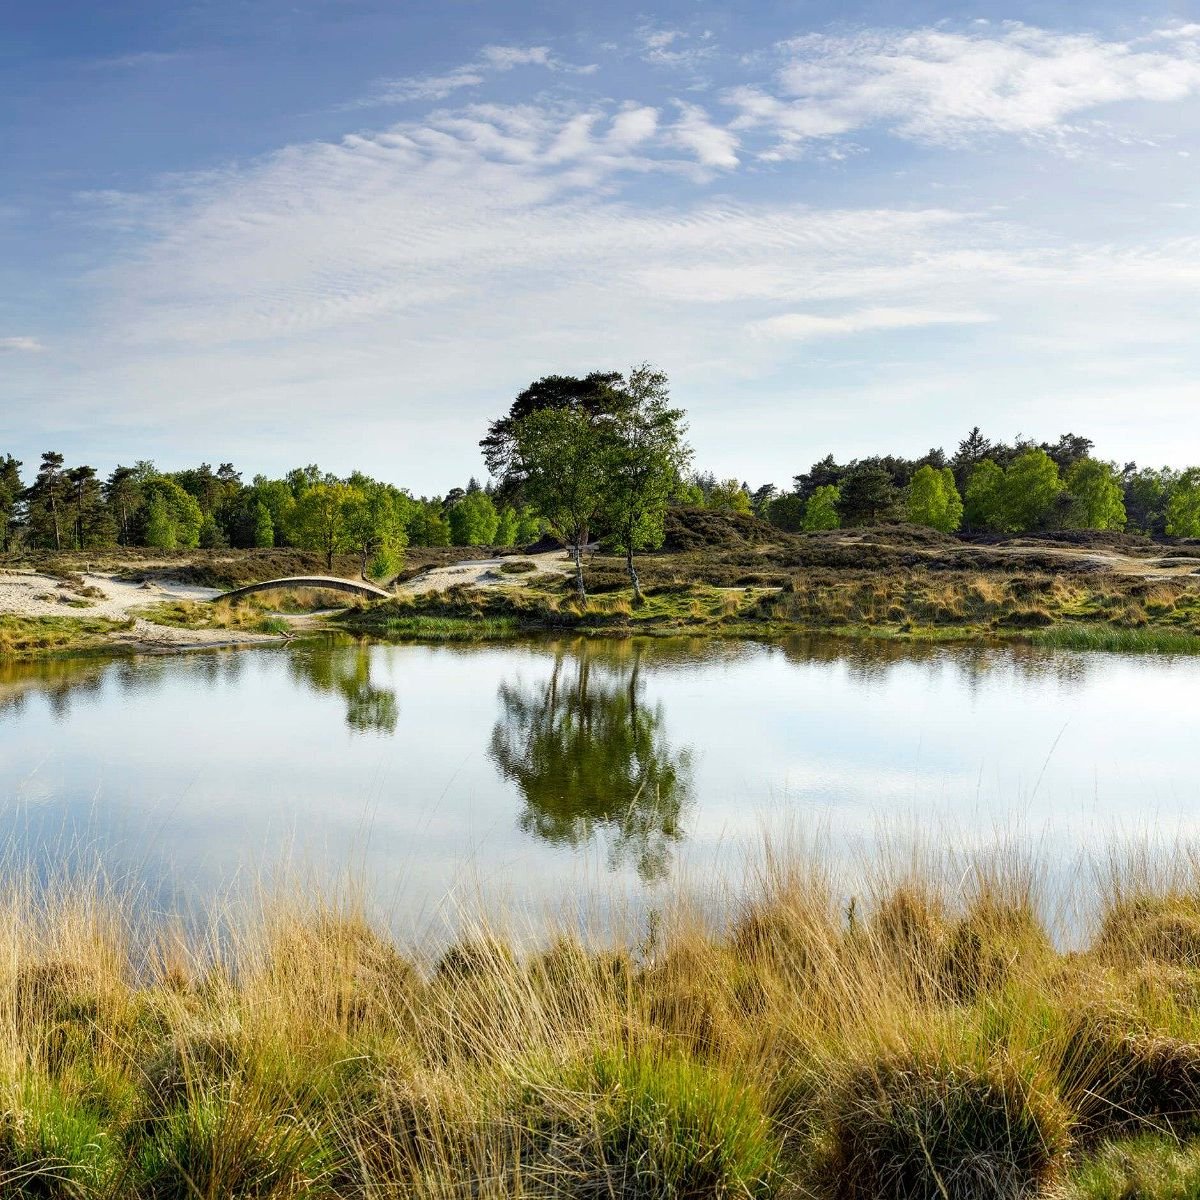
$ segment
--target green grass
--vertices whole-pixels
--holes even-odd
[[[1077,1167],[1057,1200],[1200,1200],[1200,1145],[1179,1143],[1173,1139],[1159,1136],[1145,1136],[1107,1144]]]
[[[508,637],[520,632],[520,625],[514,618],[504,617],[486,618],[426,616],[415,615],[410,617],[392,617],[372,626],[373,631],[383,636],[400,639],[455,640],[471,640]]]
[[[1029,634],[1029,640],[1038,646],[1076,650],[1101,650],[1136,653],[1189,654],[1200,654],[1200,633],[1158,627],[1122,628],[1109,625],[1089,625],[1068,623],[1034,631]]]
[[[133,621],[115,621],[98,618],[68,617],[64,616],[24,617],[0,613],[0,656],[22,657],[90,650],[104,645],[111,633],[129,630],[133,625]]]

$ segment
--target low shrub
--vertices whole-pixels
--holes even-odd
[[[1145,1026],[1134,1013],[1112,1008],[1089,1008],[1078,1014],[1073,1020],[1060,1073],[1064,1096],[1078,1115],[1080,1136],[1092,1138],[1148,1129],[1182,1135],[1200,1132],[1200,1044],[1171,1036]]]
[[[839,1200],[970,1200],[986,1197],[1001,1200],[1031,1195],[1058,1172],[1069,1142],[1069,1117],[1057,1100],[1038,1089],[1009,1063],[1002,1060],[986,1065],[911,1052],[882,1057],[848,1073],[832,1093],[827,1113],[827,1157],[823,1173]]]
[[[771,1194],[779,1161],[779,1147],[757,1088],[720,1071],[674,1055],[603,1053],[569,1070],[566,1085],[556,1084],[541,1091],[540,1167],[562,1194],[611,1197],[615,1200],[709,1200],[726,1197],[764,1197]]]

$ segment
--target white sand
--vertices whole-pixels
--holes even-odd
[[[132,644],[178,648],[192,646],[275,641],[276,636],[235,629],[188,629],[156,624],[139,615],[139,611],[159,602],[179,599],[201,601],[220,594],[220,589],[206,588],[177,582],[144,585],[116,579],[110,575],[89,573],[83,575],[84,583],[103,591],[104,598],[79,596],[76,591],[53,577],[30,571],[0,571],[0,613],[33,618],[61,616],[123,621],[133,618],[134,624],[130,629],[114,632],[110,640],[117,644]],[[77,607],[66,600],[87,600],[87,607]]]

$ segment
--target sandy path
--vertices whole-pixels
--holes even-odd
[[[58,616],[124,621],[134,619],[132,628],[111,634],[110,640],[116,644],[133,644],[178,648],[194,646],[278,641],[277,636],[236,629],[189,629],[157,624],[137,615],[138,611],[161,601],[182,600],[203,601],[220,594],[220,590],[181,583],[143,585],[116,579],[110,575],[89,573],[82,576],[86,584],[104,593],[103,598],[90,596],[82,597],[69,585],[62,584],[54,577],[28,571],[0,571],[0,613],[35,618]],[[80,607],[66,601],[87,600],[87,607]]]
[[[506,576],[499,572],[499,566],[508,561],[514,561],[514,557],[462,561],[448,566],[432,568],[395,588],[398,593],[413,595],[439,591],[461,585],[480,587],[520,584],[545,574],[563,575],[573,571],[573,564],[562,549],[534,554],[514,556],[516,561],[533,562],[536,566],[536,572]]]

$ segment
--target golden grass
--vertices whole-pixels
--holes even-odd
[[[627,1198],[822,1196],[835,1200],[1082,1195],[1113,1182],[1124,1136],[1187,1137],[1200,1130],[1200,873],[1180,859],[1169,877],[1129,868],[1096,884],[1093,920],[1079,950],[1062,950],[1050,935],[1064,903],[1045,889],[1036,864],[1011,856],[904,861],[851,883],[822,859],[769,848],[750,885],[724,904],[672,904],[642,933],[594,941],[569,929],[518,939],[496,924],[467,924],[453,945],[404,947],[372,926],[359,905],[278,898],[237,919],[226,912],[207,932],[138,917],[136,905],[100,886],[36,888],[25,879],[7,884],[0,906],[0,1195],[90,1198],[604,1196]]]

